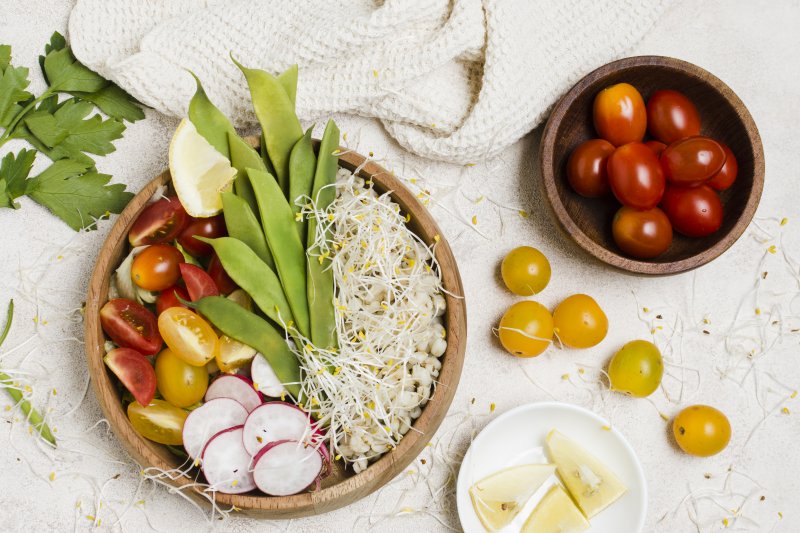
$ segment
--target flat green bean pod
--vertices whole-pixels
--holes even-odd
[[[225,271],[235,283],[247,292],[263,313],[278,324],[293,321],[293,316],[279,279],[275,273],[247,244],[232,237],[224,237],[213,239],[198,237],[195,238],[211,245],[216,253]]]
[[[291,152],[289,161],[290,169],[289,192],[288,200],[294,214],[299,236],[302,242],[306,242],[307,221],[302,216],[298,216],[303,208],[297,204],[300,197],[311,195],[317,161],[311,137],[313,127],[307,130],[303,137],[298,140]]]
[[[278,80],[283,87],[292,105],[293,110],[296,105],[296,96],[298,80],[298,66],[296,63],[285,70],[285,71],[277,76]]]
[[[256,150],[251,147],[247,142],[234,132],[228,132],[228,139],[231,165],[238,171],[234,180],[234,189],[237,195],[244,199],[248,204],[253,212],[257,213],[257,206],[254,194],[248,177],[246,173],[246,168],[254,168],[266,171],[266,166]]]
[[[229,159],[228,133],[236,134],[234,127],[230,121],[210,100],[205,92],[199,79],[193,72],[189,71],[196,81],[196,91],[189,104],[188,117],[199,133],[220,153]]]
[[[268,173],[254,169],[248,169],[248,174],[258,203],[263,231],[275,262],[277,272],[293,315],[297,329],[304,336],[309,336],[309,317],[306,296],[306,282],[305,249],[297,233],[291,208],[276,181]]]
[[[224,297],[216,296],[211,296],[200,299],[193,304],[194,308],[226,335],[242,343],[255,349],[266,358],[276,375],[289,393],[298,398],[300,391],[301,372],[298,361],[288,346],[285,336],[267,321],[242,307],[237,303]]]
[[[314,345],[323,348],[338,347],[334,301],[334,287],[333,274],[330,268],[330,260],[321,256],[314,245],[317,231],[317,219],[311,218],[308,225],[307,245],[309,250],[307,265],[308,272],[307,295],[311,333],[311,339]],[[311,197],[315,203],[317,212],[326,211],[335,198],[335,184],[338,167],[338,156],[333,154],[339,149],[339,130],[334,121],[329,119],[321,141]]]
[[[275,263],[266,241],[262,228],[255,214],[246,201],[232,192],[222,192],[223,214],[229,236],[246,243],[266,265],[275,271]],[[245,177],[249,182],[249,178]]]

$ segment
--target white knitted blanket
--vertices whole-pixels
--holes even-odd
[[[69,37],[76,56],[86,65],[119,84],[145,104],[169,115],[183,116],[195,86],[185,68],[198,74],[210,96],[240,127],[254,121],[243,77],[227,56],[231,51],[242,63],[277,73],[295,62],[301,67],[296,109],[303,120],[311,120],[342,112],[380,118],[389,133],[406,149],[428,158],[466,164],[494,156],[543,121],[550,106],[583,74],[622,54],[647,32],[666,4],[666,0],[340,0],[78,0],[69,20]]]

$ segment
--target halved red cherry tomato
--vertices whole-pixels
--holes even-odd
[[[131,276],[134,283],[145,290],[152,291],[161,291],[175,284],[180,276],[179,265],[185,261],[182,253],[173,246],[165,244],[156,244],[144,249],[134,258],[131,268]]]
[[[647,103],[647,126],[652,136],[666,144],[670,144],[681,139],[692,136],[700,135],[700,120],[698,112],[693,103],[682,93],[672,90],[658,90],[653,93]]]
[[[226,295],[240,287],[229,277],[217,255],[213,253],[208,266],[208,273],[221,294]]]
[[[117,348],[109,352],[104,358],[105,363],[140,404],[147,405],[153,400],[156,389],[156,375],[153,367],[145,356],[131,348]]]
[[[178,241],[183,248],[191,255],[197,257],[204,257],[210,255],[214,249],[210,245],[194,238],[196,236],[208,238],[216,238],[226,236],[227,232],[223,216],[218,214],[217,216],[206,218],[200,218],[188,217],[188,221],[178,237]]]
[[[628,143],[641,141],[645,134],[647,122],[646,109],[641,95],[635,87],[626,83],[620,83],[604,89],[596,96],[593,105],[593,119],[595,128],[600,137],[617,147]]]
[[[725,152],[726,156],[725,162],[720,171],[710,178],[705,184],[718,191],[726,190],[735,182],[738,172],[738,163],[736,157],[728,146],[721,142],[719,142]]]
[[[720,171],[725,162],[726,156],[725,151],[719,143],[707,137],[696,136],[680,140],[669,145],[660,156],[660,160],[666,180],[679,186],[693,186],[701,184]]]
[[[159,295],[156,301],[156,306],[157,314],[160,315],[165,310],[171,307],[176,307],[189,308],[179,301],[178,297],[182,298],[183,300],[190,301],[189,295],[186,289],[177,285],[175,285],[162,291]]]
[[[718,195],[714,190],[705,185],[695,187],[686,187],[668,186],[664,194],[661,206],[677,232],[690,237],[702,237],[712,234],[721,227],[723,219],[723,207]]]
[[[593,139],[585,142],[576,147],[570,156],[567,165],[567,177],[570,184],[577,193],[585,197],[598,197],[606,195],[610,190],[607,173],[607,159],[614,150],[614,145],[603,139]]]
[[[650,140],[643,143],[654,152],[658,158],[667,146],[665,143],[658,141],[654,140]]]
[[[656,206],[661,199],[665,186],[665,182],[662,170],[657,158],[651,149],[639,142],[632,142],[616,149],[609,157],[607,164],[607,168],[611,189],[618,200],[624,205],[638,209],[650,209]]]
[[[190,297],[193,302],[207,296],[215,296],[219,295],[219,290],[211,277],[203,270],[199,267],[185,263],[179,265],[181,275],[186,283],[187,290]]]
[[[658,256],[669,248],[673,237],[672,225],[666,215],[658,208],[647,210],[638,210],[624,206],[618,210],[613,219],[612,232],[615,241],[622,251],[631,256],[641,259],[648,259]]]
[[[151,355],[157,353],[161,348],[162,340],[158,330],[156,317],[148,309],[134,301],[122,298],[109,300],[100,310],[100,320],[103,331],[117,344],[122,347],[131,348],[145,355]]]
[[[147,206],[139,215],[129,231],[128,237],[130,244],[134,247],[143,245],[163,243],[173,240],[183,229],[188,216],[177,197],[168,197],[159,200]]]

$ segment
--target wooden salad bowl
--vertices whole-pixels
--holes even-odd
[[[466,337],[466,306],[462,296],[464,292],[456,261],[446,240],[441,236],[434,251],[440,267],[447,305],[445,320],[448,342],[435,392],[410,430],[393,451],[387,453],[358,475],[343,467],[340,461],[334,461],[332,474],[323,480],[321,490],[282,497],[275,497],[252,493],[237,495],[216,493],[216,503],[224,508],[234,506],[247,513],[266,518],[294,518],[324,513],[349,504],[371,493],[384,485],[406,468],[420,453],[441,424],[454,396],[464,361]],[[92,384],[102,410],[116,436],[127,451],[142,467],[155,467],[165,470],[180,468],[184,460],[170,452],[167,447],[144,438],[136,432],[128,419],[112,375],[103,362],[105,338],[99,320],[99,311],[107,300],[111,276],[128,252],[127,235],[134,221],[158,188],[172,180],[168,170],[154,179],[137,194],[119,216],[99,253],[89,285],[85,315],[85,347]],[[373,180],[374,188],[381,193],[390,191],[392,199],[412,218],[408,226],[430,246],[442,233],[433,218],[412,193],[396,177],[374,162],[367,162],[358,175]],[[365,162],[364,156],[351,152],[343,152],[339,165],[352,171]],[[194,483],[192,478],[182,477],[167,482],[178,488]],[[201,503],[208,504],[196,488],[187,488],[183,491]],[[247,140],[257,149],[259,139],[252,137]]]
[[[758,129],[744,104],[734,92],[717,77],[696,65],[673,58],[656,56],[640,56],[619,60],[605,65],[588,74],[567,92],[555,106],[545,127],[540,147],[540,159],[545,191],[551,207],[560,225],[583,249],[603,262],[630,272],[653,275],[675,274],[696,268],[711,261],[727,250],[743,233],[754,216],[764,185],[764,156]],[[682,92],[697,106],[701,119],[701,134],[721,141],[728,145],[736,156],[739,165],[737,178],[733,186],[721,194],[724,211],[723,226],[715,233],[705,238],[688,238],[676,233],[669,250],[654,259],[638,260],[624,255],[614,242],[611,229],[613,216],[620,204],[610,195],[604,198],[584,198],[573,191],[566,179],[566,163],[574,148],[588,139],[597,138],[592,121],[592,108],[595,95],[604,88],[621,82],[627,82],[639,90],[646,101],[652,92],[659,89],[673,89]]]

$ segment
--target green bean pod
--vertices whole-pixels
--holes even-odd
[[[318,249],[314,246],[317,230],[317,220],[312,217],[309,221],[307,243],[309,254],[307,258],[308,279],[307,293],[312,343],[319,348],[333,348],[338,346],[334,301],[334,288],[333,273],[330,267],[330,260],[320,256]],[[320,145],[311,198],[315,203],[317,212],[326,211],[335,198],[335,185],[338,168],[338,156],[333,154],[339,149],[339,130],[334,121],[328,120]]]
[[[288,96],[294,110],[296,103],[296,96],[298,80],[298,65],[294,64],[276,77],[284,89]]]
[[[275,262],[277,272],[293,315],[297,329],[304,336],[309,336],[309,316],[306,292],[305,248],[299,238],[295,225],[291,208],[276,181],[268,173],[254,169],[248,169],[248,174],[258,203],[263,231]]]
[[[220,153],[230,159],[230,153],[228,143],[228,133],[236,134],[234,127],[230,121],[210,100],[205,92],[199,79],[193,72],[189,71],[196,81],[196,91],[189,104],[188,117],[199,133]]]
[[[289,194],[288,199],[294,215],[299,236],[302,242],[306,242],[307,221],[298,215],[303,208],[297,204],[299,198],[306,196],[310,197],[312,190],[316,165],[316,156],[311,138],[312,128],[309,128],[301,139],[297,141],[291,152],[289,161],[290,169]]]
[[[245,200],[232,192],[227,191],[222,193],[223,214],[229,236],[246,243],[266,265],[275,271],[275,263],[266,241],[262,228],[254,212]],[[245,177],[249,185],[249,177]]]
[[[234,132],[228,134],[228,140],[230,152],[230,157],[231,165],[238,171],[234,180],[234,189],[237,195],[244,199],[248,204],[253,212],[257,213],[257,205],[248,176],[247,178],[246,168],[254,168],[266,171],[266,166],[256,150],[251,147],[247,142]]]
[[[256,116],[262,128],[268,155],[276,171],[276,176],[284,195],[288,192],[289,168],[289,158],[292,147],[303,136],[303,131],[294,110],[294,106],[282,83],[273,75],[263,70],[247,68],[233,59],[245,76],[250,90],[252,103]]]
[[[282,322],[287,324],[294,319],[279,279],[275,273],[247,244],[232,237],[224,237],[213,239],[204,238],[199,236],[195,238],[211,245],[218,257],[225,271],[235,283],[247,292],[263,313],[278,324]]]
[[[255,349],[266,358],[276,375],[291,395],[298,399],[300,392],[301,371],[297,359],[288,346],[285,336],[267,321],[255,314],[245,309],[235,302],[224,297],[216,296],[210,296],[201,299],[193,304],[194,308],[226,335],[242,343]]]

